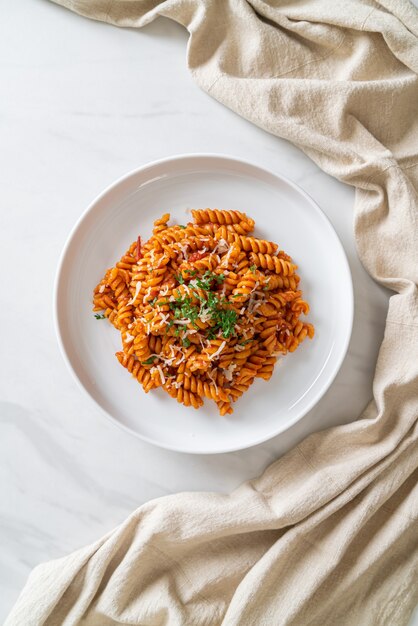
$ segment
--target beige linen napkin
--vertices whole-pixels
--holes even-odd
[[[298,145],[328,173],[356,187],[355,232],[360,258],[374,279],[397,292],[390,300],[386,329],[378,360],[373,389],[374,399],[357,422],[312,435],[255,480],[246,483],[229,496],[202,493],[168,496],[141,506],[125,523],[93,545],[35,569],[8,620],[7,625],[135,625],[346,626],[406,624],[418,597],[418,296],[418,12],[405,0],[302,0],[295,2],[280,0],[60,0],[62,4],[86,16],[122,26],[141,26],[163,14],[189,29],[188,64],[198,84],[218,100],[261,127]]]

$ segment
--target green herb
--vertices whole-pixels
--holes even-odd
[[[210,289],[213,282],[212,272],[208,271],[206,271],[203,276],[196,279],[196,285],[201,289],[205,290],[209,290]]]
[[[235,333],[235,326],[237,322],[238,315],[234,310],[230,309],[222,309],[217,312],[216,321],[217,326],[219,326],[222,332],[223,337],[226,339]]]
[[[199,288],[206,290],[210,290],[212,285],[215,280],[217,284],[222,282],[225,278],[224,274],[219,275],[215,274],[209,270],[206,270],[202,277],[196,279],[196,283]]]
[[[252,340],[253,339],[248,339],[246,340],[245,340],[241,342],[239,342],[239,345],[244,346],[251,342]]]
[[[263,288],[264,291],[268,291],[269,288],[268,285],[265,285]]]
[[[243,295],[239,293],[232,296],[233,299],[234,297],[234,299],[242,296]]]
[[[224,338],[228,338],[235,333],[235,327],[238,317],[237,313],[232,309],[221,307],[226,302],[224,298],[221,300],[215,292],[209,291],[207,294],[207,301],[201,305],[201,313],[208,313],[213,324],[212,329],[214,334],[215,333],[220,330]]]
[[[144,365],[149,365],[153,364],[155,357],[151,357],[149,358],[145,361],[140,364]]]
[[[252,264],[254,265],[249,266],[251,267],[249,268],[252,273],[255,273],[256,271],[256,265]]]
[[[181,225],[180,223],[179,227],[182,229],[186,229],[186,226],[185,225]]]
[[[149,304],[153,306],[156,302],[158,298],[156,297],[154,298],[150,301],[149,300]]]
[[[214,330],[215,329],[211,329],[208,331],[207,338],[210,340],[214,339],[216,335],[216,334]]]
[[[213,313],[213,310],[219,305],[220,301],[216,293],[211,291],[209,291],[207,295],[207,301],[206,301],[208,308],[212,310]]]
[[[184,347],[188,348],[191,344],[190,340],[186,337],[184,338],[183,338],[182,342]]]
[[[175,278],[179,284],[184,284],[184,279],[182,275],[182,273],[177,274],[179,275],[175,275]]]
[[[219,284],[226,278],[224,274],[217,275],[208,270],[202,276],[196,279],[195,284],[199,289],[206,292],[204,295],[196,289],[192,290],[192,297],[187,297],[180,295],[176,296],[174,301],[169,302],[169,307],[173,314],[173,318],[168,322],[168,329],[172,326],[175,320],[179,320],[184,319],[189,321],[197,330],[199,327],[197,323],[198,319],[204,317],[210,320],[210,327],[207,333],[207,338],[212,339],[220,332],[224,338],[228,338],[235,334],[235,327],[238,317],[237,313],[232,309],[227,307],[229,303],[224,295],[216,292],[211,289],[214,283]],[[173,334],[178,337],[182,331],[187,331],[187,326],[178,325]],[[184,281],[183,276],[181,274],[175,277],[181,285]],[[191,345],[186,336],[183,340],[183,345]],[[200,301],[196,306],[196,298]],[[192,273],[189,269],[184,271]]]
[[[106,319],[106,318],[105,314],[95,314],[94,317],[98,320],[102,319]]]
[[[187,297],[178,297],[175,301],[169,303],[170,308],[174,315],[175,320],[184,319],[189,320],[192,325],[197,329],[198,329],[196,322],[198,318],[200,313],[199,309],[193,302],[191,298]],[[175,336],[179,336],[180,330],[187,330],[187,326],[178,326],[175,332]],[[170,320],[168,327],[172,327],[174,320]]]
[[[197,275],[197,271],[196,270],[192,270],[186,269],[183,271],[193,277]]]

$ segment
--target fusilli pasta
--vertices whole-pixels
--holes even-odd
[[[255,222],[242,212],[213,209],[192,210],[193,221],[185,225],[167,225],[171,216],[167,213],[154,222],[153,234],[144,244],[139,236],[116,265],[108,270],[94,290],[94,312],[103,311],[105,316],[122,335],[122,350],[116,353],[118,360],[141,384],[146,392],[161,387],[172,397],[186,406],[201,407],[205,398],[215,401],[221,415],[232,413],[232,405],[250,386],[256,377],[267,380],[271,377],[277,357],[294,351],[306,337],[314,337],[314,327],[299,317],[309,312],[309,305],[302,297],[295,265],[285,252],[278,250],[277,244],[251,236]]]

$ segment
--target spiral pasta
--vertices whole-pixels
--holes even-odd
[[[154,223],[152,236],[144,244],[139,236],[115,266],[109,269],[94,290],[93,301],[96,318],[106,317],[121,334],[122,350],[116,353],[117,359],[143,387],[145,393],[160,387],[184,406],[201,407],[206,399],[214,401],[221,415],[233,413],[232,404],[249,388],[256,378],[267,380],[271,377],[277,357],[296,350],[305,338],[314,336],[314,326],[299,318],[309,312],[309,304],[303,299],[295,264],[275,243],[251,236],[255,223],[243,212],[212,209],[192,210],[193,221],[185,225],[169,225],[170,214],[166,213]]]

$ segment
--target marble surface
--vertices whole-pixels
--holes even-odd
[[[83,19],[44,0],[3,0],[0,27],[0,207],[0,247],[3,271],[1,318],[2,333],[0,439],[0,622],[10,609],[32,568],[39,563],[65,554],[109,531],[145,500],[183,490],[213,490],[227,492],[256,474],[312,431],[353,420],[370,400],[374,366],[383,333],[389,293],[372,282],[357,258],[352,229],[354,190],[325,175],[301,151],[247,123],[202,92],[193,82],[186,66],[187,34],[180,26],[162,19],[140,31],[117,28]],[[244,451],[217,456],[192,456],[165,451],[144,443],[109,423],[76,386],[59,353],[52,322],[52,291],[57,262],[69,230],[89,202],[114,179],[149,160],[185,152],[220,152],[248,159],[283,174],[302,186],[319,204],[335,226],[348,256],[355,287],[355,322],[349,352],[335,382],[316,408],[287,433],[262,445]]]

